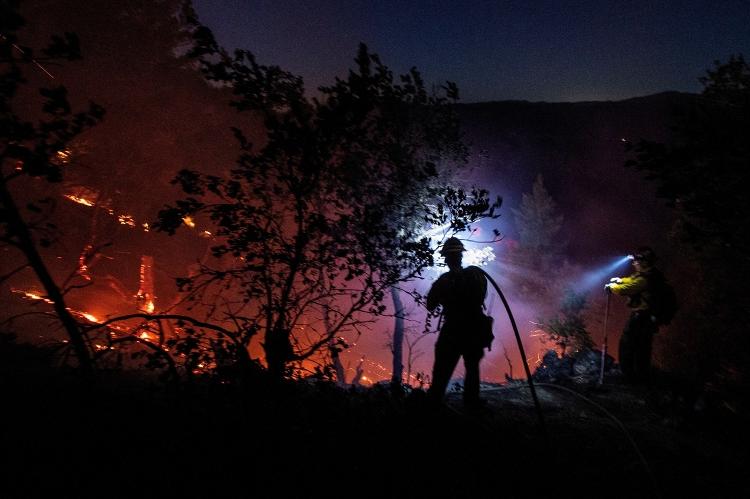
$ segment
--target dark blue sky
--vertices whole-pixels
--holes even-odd
[[[364,41],[393,71],[401,73],[416,65],[428,82],[438,83],[448,79],[458,83],[464,102],[515,99],[538,101],[614,100],[672,90],[699,92],[698,78],[717,59],[726,60],[730,54],[741,53],[750,58],[750,0],[616,1],[547,1],[345,0],[193,0],[200,18],[225,46],[247,48],[254,52],[262,64],[275,64],[304,77],[308,90],[332,81],[333,75],[343,75],[349,68],[359,42]]]

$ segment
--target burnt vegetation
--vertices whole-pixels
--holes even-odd
[[[56,205],[50,198],[31,199],[50,185],[70,187],[70,156],[85,164],[88,139],[107,144],[95,158],[122,158],[121,127],[105,128],[104,109],[95,103],[78,109],[62,86],[41,89],[41,101],[28,98],[29,73],[84,57],[76,34],[56,35],[40,53],[22,43],[24,20],[15,1],[0,1],[0,243],[16,264],[2,268],[3,293],[22,272],[33,274],[53,312],[32,311],[63,331],[65,340],[31,345],[12,334],[21,314],[0,325],[0,388],[6,422],[0,431],[0,444],[7,454],[0,494],[6,497],[58,496],[253,495],[264,496],[343,495],[476,497],[487,492],[514,497],[598,496],[602,489],[619,496],[679,497],[699,493],[712,497],[750,490],[740,481],[747,459],[748,346],[744,317],[748,308],[747,173],[750,169],[750,69],[741,55],[719,64],[703,79],[705,89],[679,117],[671,140],[630,143],[631,166],[653,181],[675,216],[670,241],[680,269],[694,276],[682,309],[662,343],[661,369],[652,388],[633,388],[613,382],[604,387],[542,377],[541,402],[547,417],[547,435],[539,431],[527,387],[510,376],[507,384],[488,387],[488,413],[468,415],[456,408],[457,392],[449,394],[447,406],[435,410],[424,403],[422,389],[401,384],[402,377],[367,388],[346,385],[339,355],[347,346],[341,334],[368,335],[379,319],[395,320],[401,336],[391,338],[392,353],[405,340],[410,353],[423,335],[404,339],[403,295],[420,305],[422,297],[410,283],[433,265],[434,250],[450,234],[472,233],[478,221],[498,219],[502,200],[481,187],[452,187],[470,155],[455,113],[459,90],[451,82],[430,91],[416,69],[398,77],[362,44],[349,74],[308,98],[302,79],[275,66],[261,65],[250,51],[227,52],[180,2],[131,2],[123,8],[125,23],[170,32],[147,58],[160,68],[169,60],[171,75],[191,75],[193,87],[228,103],[238,120],[230,130],[234,143],[221,166],[190,163],[190,144],[183,144],[182,168],[171,169],[172,201],[143,202],[150,223],[121,216],[119,224],[158,233],[179,248],[183,232],[199,233],[206,250],[186,273],[168,273],[177,290],[172,305],[154,310],[153,289],[143,285],[149,264],[142,263],[137,309],[96,319],[74,310],[67,299],[95,284],[90,268],[117,244],[93,230],[69,278],[51,269],[49,248],[65,247],[64,228],[53,223]],[[563,290],[564,220],[539,178],[514,215],[522,228],[519,248],[511,257],[528,272],[517,277],[520,289],[560,304],[558,313],[541,324],[563,358],[589,355],[594,344],[584,316],[585,297]],[[142,182],[137,173],[120,164],[92,203],[98,205],[92,228],[118,215],[117,181]],[[424,236],[424,226],[445,227],[438,237]],[[73,182],[82,197],[87,172]]]

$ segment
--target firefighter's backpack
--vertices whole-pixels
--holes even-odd
[[[648,301],[649,308],[657,324],[662,325],[669,325],[674,317],[679,308],[679,306],[674,288],[671,285],[661,273],[657,271],[650,276],[649,275],[650,297]]]

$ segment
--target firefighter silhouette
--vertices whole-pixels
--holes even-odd
[[[483,348],[487,345],[481,335],[483,321],[487,318],[483,312],[483,305],[487,290],[486,278],[481,270],[476,266],[462,267],[462,252],[466,250],[459,239],[451,237],[444,244],[441,253],[449,269],[434,282],[427,296],[427,310],[432,311],[441,305],[443,314],[443,322],[435,347],[432,383],[428,391],[431,402],[442,403],[451,376],[460,358],[464,357],[465,375],[463,397],[464,405],[468,408],[477,408],[480,404],[479,392],[480,374],[479,364],[483,356]]]

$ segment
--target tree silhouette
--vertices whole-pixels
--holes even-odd
[[[2,2],[0,6],[0,163],[0,241],[20,251],[37,276],[68,335],[82,371],[92,370],[91,355],[80,328],[66,306],[63,295],[38,250],[39,246],[50,246],[56,230],[43,216],[53,203],[49,198],[19,207],[16,194],[35,179],[43,179],[49,182],[61,182],[66,146],[86,129],[96,124],[103,117],[103,109],[93,103],[86,112],[73,113],[65,87],[59,86],[39,89],[44,100],[41,110],[44,116],[36,125],[30,118],[22,116],[14,106],[14,100],[21,86],[26,84],[23,69],[33,66],[51,76],[42,64],[54,61],[70,61],[80,58],[77,36],[70,33],[52,37],[50,44],[38,59],[31,48],[21,46],[16,33],[26,23],[18,14],[18,2]]]
[[[523,193],[520,208],[511,210],[519,232],[519,248],[530,260],[532,264],[544,271],[549,267],[549,263],[559,255],[563,253],[565,242],[560,239],[560,232],[563,226],[564,217],[557,210],[557,206],[544,185],[543,177],[541,174],[536,177],[531,193]]]
[[[215,263],[202,265],[197,273],[179,281],[195,300],[222,300],[241,305],[232,312],[261,335],[266,364],[273,375],[283,375],[291,365],[312,357],[342,331],[358,331],[386,308],[382,301],[390,287],[414,277],[433,262],[433,241],[420,235],[424,223],[448,223],[456,231],[496,209],[484,190],[436,189],[429,186],[444,161],[464,161],[466,152],[449,105],[457,99],[457,88],[448,82],[437,95],[429,93],[415,68],[398,79],[362,44],[359,49],[354,70],[330,87],[320,88],[321,98],[307,99],[301,79],[277,67],[260,65],[250,52],[239,50],[231,54],[219,47],[208,29],[196,23],[194,34],[196,42],[192,51],[207,79],[232,88],[235,109],[263,118],[265,137],[257,147],[241,129],[233,129],[242,150],[236,166],[223,177],[183,169],[175,180],[188,196],[160,212],[158,228],[172,234],[188,216],[214,224],[217,243],[212,247]],[[323,323],[324,311],[329,319],[328,328]]]
[[[593,346],[593,341],[589,333],[586,329],[585,321],[583,314],[586,307],[586,299],[584,295],[569,289],[564,293],[557,316],[546,320],[542,327],[547,334],[548,340],[560,348],[563,356],[575,351]]]
[[[645,173],[646,178],[656,183],[658,193],[674,211],[677,221],[673,230],[674,240],[695,264],[690,268],[691,284],[697,294],[695,306],[683,311],[677,321],[682,327],[679,336],[669,341],[677,359],[698,368],[697,376],[703,381],[714,375],[734,383],[747,373],[749,345],[745,318],[750,302],[744,283],[750,278],[750,229],[746,221],[750,213],[750,198],[747,193],[750,164],[750,67],[742,56],[738,54],[725,63],[716,61],[714,69],[700,79],[705,88],[692,107],[681,110],[676,123],[674,140],[667,144],[648,141],[627,145],[635,156],[627,164]]]
[[[530,193],[524,193],[519,208],[511,210],[519,235],[518,245],[510,255],[516,265],[524,270],[514,277],[520,287],[528,292],[536,294],[544,298],[553,291],[566,243],[561,237],[564,217],[559,213],[555,202],[545,187],[543,178],[541,174],[536,177]]]

